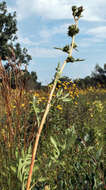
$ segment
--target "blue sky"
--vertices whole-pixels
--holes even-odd
[[[67,76],[74,79],[77,78],[82,78],[86,76],[91,74],[94,69],[95,65],[98,64],[102,66],[106,63],[106,0],[29,0],[6,0],[7,5],[10,12],[17,11],[17,21],[18,33],[17,33],[19,40],[20,44],[28,49],[29,53],[32,57],[32,61],[30,63],[28,67],[29,71],[35,71],[38,77],[38,81],[42,82],[42,84],[48,84],[53,78],[58,62],[62,64],[67,55],[62,52],[52,48],[55,47],[63,47],[71,42],[71,39],[67,35],[67,27],[73,23],[72,15],[71,10],[72,5],[83,6],[85,10],[83,13],[83,17],[81,18],[79,23],[80,33],[76,37],[76,42],[78,46],[79,52],[73,52],[73,56],[76,58],[84,58],[85,60],[84,62],[70,63],[67,64],[65,70],[64,68],[63,76]]]

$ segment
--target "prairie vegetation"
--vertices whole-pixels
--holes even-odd
[[[92,88],[80,90],[71,82],[64,83],[60,82],[57,91],[54,95],[54,101],[46,121],[40,141],[34,168],[31,185],[33,189],[44,189],[47,187],[53,189],[99,189],[103,190],[105,182],[104,173],[104,132],[106,124],[106,90],[100,88],[96,89]],[[32,91],[26,91],[23,89],[9,89],[8,93],[1,90],[0,103],[1,110],[0,119],[0,171],[0,187],[5,190],[10,189],[25,189],[26,180],[27,180],[31,156],[31,147],[33,144],[38,128],[37,122],[39,124],[38,115],[40,119],[43,113],[39,110],[44,110],[50,90],[51,86],[48,86],[46,92],[42,90]],[[6,100],[8,97],[8,103]]]

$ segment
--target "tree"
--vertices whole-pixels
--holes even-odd
[[[41,87],[41,83],[37,81],[37,77],[36,72],[32,71],[30,74],[28,71],[23,71],[24,73],[20,78],[20,84],[23,85],[24,89],[28,90],[32,90],[39,89]]]
[[[92,72],[92,76],[96,77],[94,76],[98,75],[106,75],[106,64],[104,64],[104,68],[100,67],[98,64],[95,66],[95,70],[96,71]]]
[[[16,16],[16,12],[12,13],[8,13],[7,7],[5,1],[4,1],[0,3],[0,82],[4,81],[2,80],[4,76],[6,80],[5,81],[7,84],[11,84],[12,89],[13,88],[16,88],[16,82],[18,87],[22,87],[22,86],[29,89],[34,89],[38,87],[40,87],[41,84],[37,82],[37,77],[36,72],[32,72],[31,75],[27,70],[27,66],[32,58],[31,57],[28,53],[28,50],[25,48],[21,48],[21,46],[17,41],[18,38],[16,34],[17,30],[17,23]],[[23,69],[22,71],[21,67],[23,64],[25,67],[24,71]],[[4,65],[3,67],[2,63],[3,61]],[[8,77],[11,76],[11,78]],[[6,78],[7,76],[7,80]]]
[[[106,65],[105,63],[103,68],[101,67],[97,64],[95,67],[95,71],[93,72],[92,73],[92,78],[97,82],[95,83],[99,83],[102,87],[106,87]]]
[[[27,49],[25,48],[22,49],[19,43],[15,43],[15,42],[17,39],[16,33],[17,31],[17,25],[16,16],[16,12],[12,13],[8,13],[7,9],[6,2],[4,2],[4,1],[0,3],[0,65],[2,68],[2,61],[6,61],[6,63],[7,67],[5,68],[9,67],[13,68],[13,64],[19,67],[23,64],[27,65],[31,59],[31,56],[27,53]]]
[[[95,67],[95,69],[92,73],[91,76],[86,76],[85,78],[81,79],[81,77],[78,81],[77,79],[73,81],[75,82],[73,83],[76,83],[79,88],[81,88],[85,89],[91,86],[94,87],[98,87],[98,83],[99,85],[100,83],[101,87],[106,88],[106,65],[105,63],[103,68],[101,67],[97,64]]]

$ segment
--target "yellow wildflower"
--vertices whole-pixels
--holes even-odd
[[[91,112],[90,116],[93,117],[93,114]]]
[[[73,87],[76,87],[76,84],[73,84]]]
[[[65,86],[64,88],[66,91],[67,87],[67,86]]]
[[[45,100],[46,100],[46,97],[43,97],[40,99]]]
[[[75,105],[79,104],[77,103],[79,102],[75,102]]]
[[[34,95],[34,96],[39,97],[39,93],[35,92]]]
[[[22,105],[21,103],[21,107],[24,107],[25,106],[24,102]]]
[[[12,107],[13,109],[17,107],[15,105],[11,105],[11,109]]]
[[[61,105],[57,105],[56,107],[58,110],[62,110],[62,106]]]

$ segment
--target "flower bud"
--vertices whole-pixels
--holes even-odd
[[[72,37],[78,33],[79,33],[79,29],[76,25],[72,25],[68,27],[68,36],[71,36]]]

